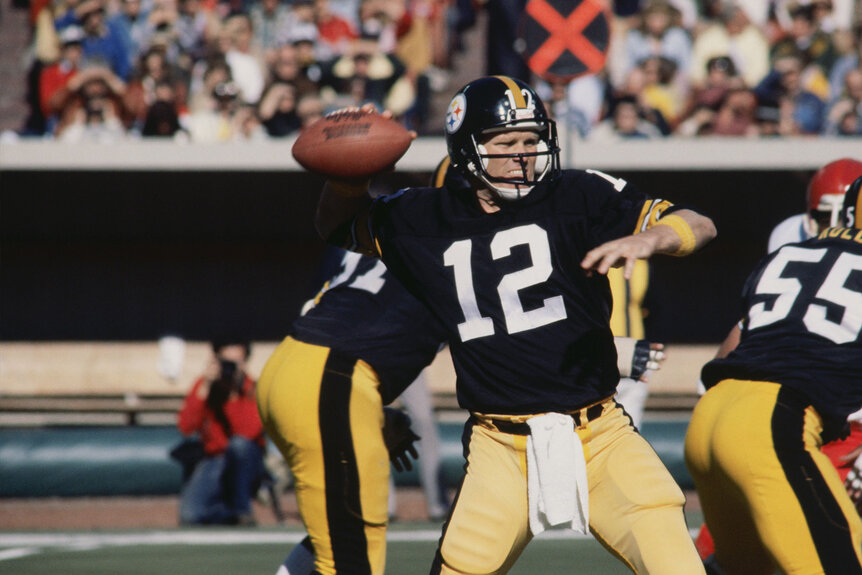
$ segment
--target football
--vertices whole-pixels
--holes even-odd
[[[410,132],[396,121],[376,113],[352,109],[331,113],[302,129],[292,148],[292,153],[297,162],[306,169],[327,176],[346,179],[367,178],[390,168],[404,155],[413,140]]]

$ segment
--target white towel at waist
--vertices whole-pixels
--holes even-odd
[[[558,413],[549,413],[527,419],[530,430],[526,445],[529,516],[530,527],[533,534],[537,535],[548,527],[569,522],[572,529],[586,534],[589,526],[589,490],[583,446],[574,428],[574,422],[571,416]]]

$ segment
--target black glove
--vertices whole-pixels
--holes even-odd
[[[385,407],[383,409],[385,418],[383,430],[384,443],[389,452],[390,460],[397,471],[412,470],[412,464],[408,455],[412,455],[413,459],[418,459],[418,454],[413,443],[421,438],[410,429],[411,421],[408,415],[402,411],[393,408]]]
[[[660,349],[658,350],[652,349],[652,343],[646,340],[637,340],[634,349],[632,361],[630,378],[639,380],[647,370],[656,370],[660,369],[661,363],[664,359],[664,352]]]
[[[638,340],[635,344],[630,377],[633,379],[638,380],[643,375],[647,368],[647,365],[650,359],[650,345],[648,341],[644,340]]]

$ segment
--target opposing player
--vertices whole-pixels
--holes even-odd
[[[394,400],[434,358],[445,334],[433,315],[392,278],[381,261],[345,251],[340,273],[330,280],[304,315],[295,320],[288,337],[279,345],[263,369],[257,389],[258,405],[267,433],[285,457],[294,477],[298,509],[311,540],[297,546],[283,569],[294,575],[310,572],[312,555],[317,574],[352,573],[382,574],[385,566],[385,537],[388,515],[390,453],[403,459],[415,436],[407,430],[385,442],[383,406]]]
[[[824,229],[839,225],[838,217],[845,194],[849,186],[862,172],[862,162],[848,158],[843,158],[824,165],[811,177],[806,190],[806,200],[807,212],[792,216],[779,223],[770,234],[768,248],[769,253],[788,243],[800,242],[815,237]]]
[[[745,313],[739,344],[725,358],[713,360],[703,368],[702,379],[708,390],[695,407],[685,442],[686,461],[693,477],[715,545],[715,558],[726,574],[770,574],[777,568],[785,573],[862,574],[862,523],[835,469],[820,449],[822,444],[842,435],[848,415],[862,407],[862,337],[862,225],[855,215],[860,208],[861,177],[854,182],[845,196],[842,220],[846,226],[824,229],[816,238],[784,246],[760,261],[743,289]]]
[[[591,532],[635,573],[703,574],[682,514],[683,494],[648,443],[639,435],[612,399],[619,376],[609,320],[611,299],[605,274],[611,266],[622,265],[628,278],[635,261],[658,253],[688,255],[715,237],[712,221],[696,212],[645,196],[622,180],[597,172],[560,170],[556,130],[534,90],[519,81],[503,76],[478,79],[455,94],[446,116],[446,138],[451,160],[469,182],[469,188],[409,189],[370,203],[365,184],[329,180],[318,205],[317,228],[330,242],[382,257],[388,268],[445,324],[456,373],[459,404],[472,413],[464,434],[466,474],[440,542],[432,573],[506,573],[535,533],[561,522]]]

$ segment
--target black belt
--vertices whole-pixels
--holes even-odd
[[[516,435],[530,435],[530,426],[525,422],[515,422],[507,420],[497,419],[490,419],[494,426],[501,432]],[[586,411],[586,419],[588,422],[596,419],[602,414],[604,407],[604,402],[591,406]],[[577,427],[582,424],[581,417],[581,410],[567,415],[570,415],[574,421],[574,426]]]

